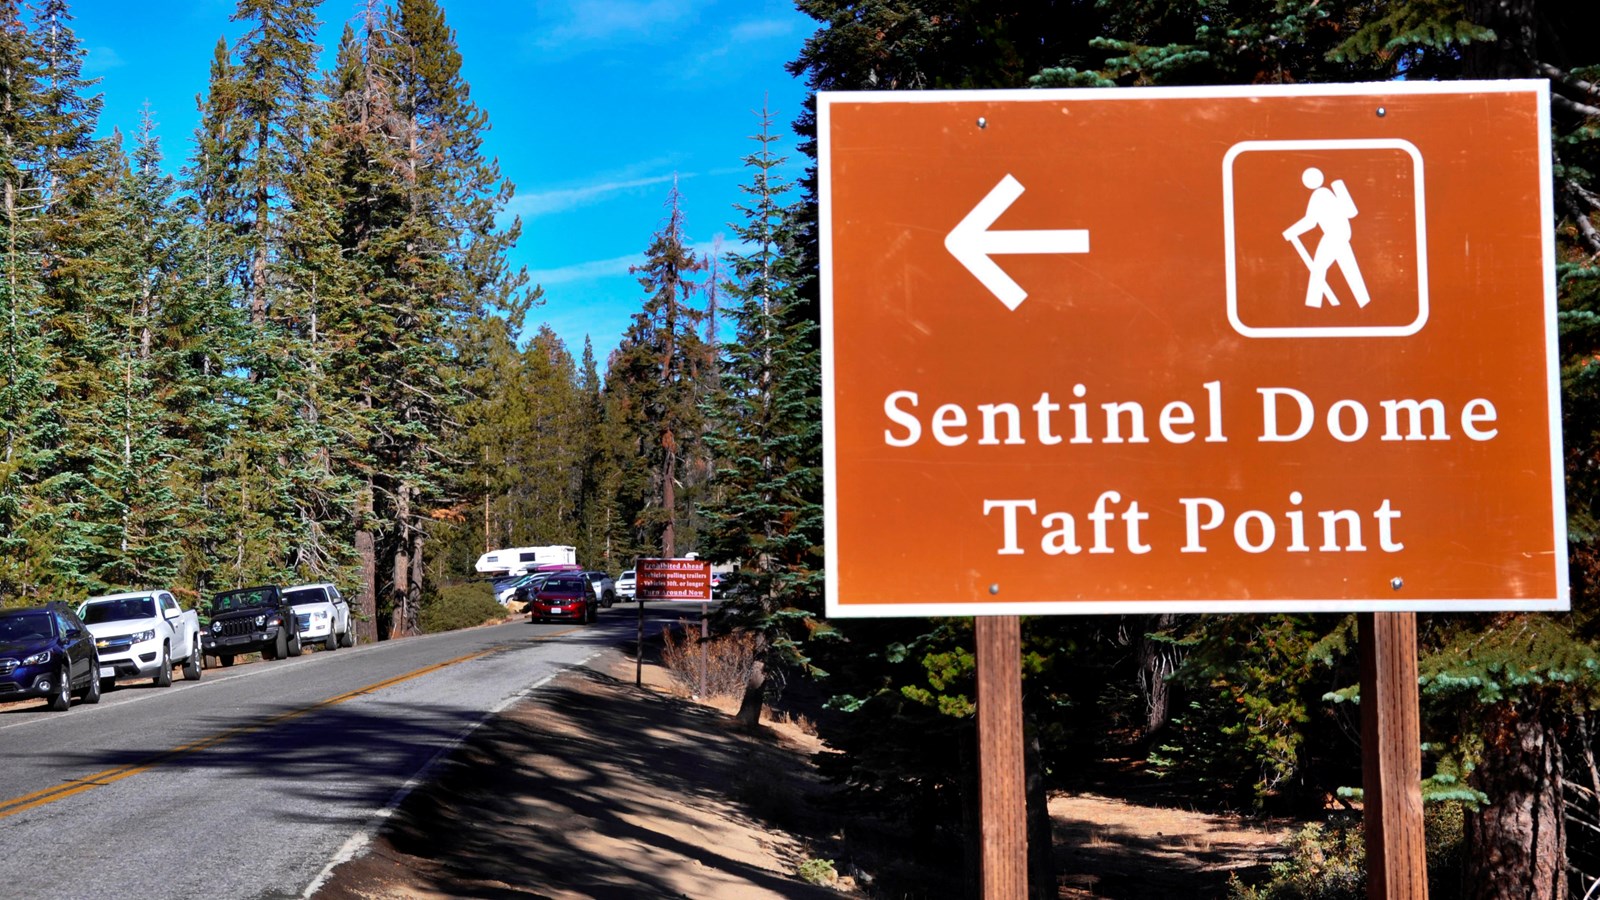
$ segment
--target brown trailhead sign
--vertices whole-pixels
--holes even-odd
[[[711,598],[711,571],[709,562],[692,558],[641,558],[636,561],[636,598],[641,601],[687,601],[708,602]]]
[[[1563,609],[1569,606],[1557,371],[1548,96],[1544,81],[1231,88],[820,94],[818,102],[829,615],[943,615],[1161,611]]]

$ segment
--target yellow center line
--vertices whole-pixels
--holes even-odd
[[[4,818],[145,772],[182,756],[210,748],[241,736],[266,729],[279,723],[365,695],[455,665],[489,655],[500,648],[492,648],[458,657],[325,699],[301,708],[279,713],[259,722],[233,728],[208,737],[155,754],[140,762],[111,769],[68,781],[52,787],[0,802],[0,820]]]

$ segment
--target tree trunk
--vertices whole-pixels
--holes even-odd
[[[423,586],[425,579],[425,562],[424,547],[426,532],[422,527],[415,527],[412,532],[410,555],[411,569],[407,596],[408,626],[411,633],[421,633],[420,612]]]
[[[1027,717],[1023,746],[1024,752],[1027,844],[1028,850],[1028,893],[1030,900],[1057,900],[1058,889],[1053,861],[1053,831],[1049,814],[1046,775],[1036,721],[1032,715]]]
[[[753,664],[736,717],[737,721],[742,725],[752,729],[759,725],[760,715],[764,697],[764,686],[766,678],[764,661],[758,658]],[[758,656],[765,651],[765,639],[759,641],[757,651]]]
[[[410,485],[402,484],[397,492],[396,531],[392,561],[392,595],[390,637],[404,637],[413,634],[412,623],[415,617],[409,608],[411,595],[410,534]]]
[[[669,428],[663,434],[662,442],[664,449],[662,502],[666,519],[662,535],[662,554],[664,558],[675,558],[675,535],[676,513],[675,481],[676,443],[672,432]]]
[[[958,784],[961,809],[963,844],[963,889],[955,896],[968,897],[980,897],[982,889],[983,850],[981,805],[982,801],[979,773],[979,758],[976,723],[974,718],[974,727],[961,737]],[[923,823],[929,833],[934,831],[932,823]]]
[[[1169,679],[1179,663],[1178,654],[1170,644],[1149,639],[1148,635],[1169,628],[1176,619],[1176,614],[1165,613],[1156,615],[1135,617],[1135,623],[1139,630],[1136,653],[1139,666],[1139,683],[1146,703],[1147,717],[1143,738],[1149,743],[1170,721],[1172,692]]]
[[[355,625],[359,638],[367,643],[379,640],[376,601],[376,552],[374,535],[370,529],[364,527],[356,532],[354,540],[360,567],[361,581],[358,587],[356,604],[359,618]]]
[[[1484,758],[1470,778],[1472,786],[1488,795],[1488,805],[1465,816],[1466,847],[1462,896],[1468,900],[1564,900],[1568,897],[1564,866],[1566,855],[1565,823],[1562,796],[1563,766],[1558,738],[1541,722],[1537,708],[1503,701],[1489,706],[1482,727],[1485,749]]]
[[[1537,55],[1537,21],[1535,13],[1536,0],[1466,0],[1465,18],[1474,24],[1490,28],[1495,32],[1495,40],[1487,42],[1475,42],[1461,48],[1464,77],[1484,79],[1526,78],[1537,76],[1534,61]]]

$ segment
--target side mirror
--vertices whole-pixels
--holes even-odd
[[[180,610],[174,607],[167,607],[163,609],[164,617],[169,620],[174,620],[179,618],[181,614]]]

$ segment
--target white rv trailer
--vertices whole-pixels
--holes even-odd
[[[476,571],[481,575],[497,578],[526,574],[535,571],[539,566],[569,564],[576,565],[576,547],[564,545],[548,545],[499,549],[483,554],[476,563]]]

